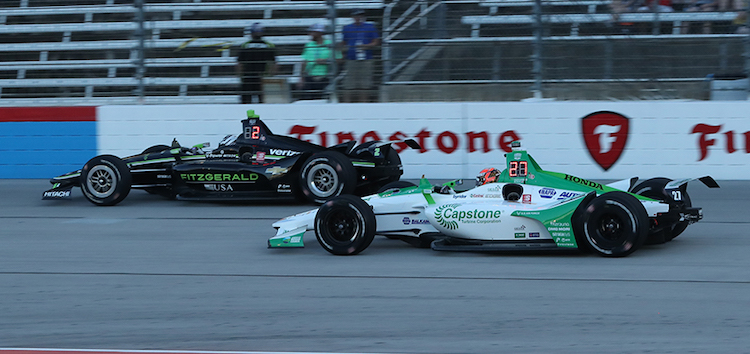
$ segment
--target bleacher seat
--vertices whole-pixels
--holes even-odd
[[[131,94],[140,82],[133,77],[137,65],[139,41],[135,36],[138,25],[133,19],[138,10],[134,5],[117,4],[112,0],[102,0],[102,6],[88,2],[77,5],[35,6],[35,1],[21,0],[18,7],[0,8],[0,80],[0,104],[7,105],[9,100],[38,97],[51,100],[55,89],[72,99]],[[194,96],[223,95],[238,103],[235,49],[250,38],[243,29],[258,21],[267,29],[264,39],[277,45],[277,61],[282,67],[281,73],[287,76],[298,75],[301,47],[308,41],[307,28],[314,23],[326,23],[327,1],[191,1],[149,4],[143,6],[146,17],[144,24],[146,57],[144,64],[146,71],[144,81],[148,95],[152,93],[160,97],[172,95],[190,101]],[[336,8],[345,11],[353,8],[382,9],[383,0],[344,0],[336,2]],[[336,21],[339,27],[352,22],[346,15]]]

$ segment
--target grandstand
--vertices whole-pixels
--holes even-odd
[[[336,0],[336,32],[350,21],[349,10],[356,8],[366,9],[368,19],[382,29],[382,75],[378,75],[383,100],[521,99],[529,96],[529,87],[541,77],[550,96],[567,85],[588,85],[594,89],[584,91],[600,94],[603,83],[633,88],[620,93],[610,90],[605,95],[621,98],[643,98],[645,92],[670,90],[669,98],[701,98],[706,95],[704,78],[710,74],[733,73],[745,71],[742,41],[748,36],[733,34],[737,12],[624,13],[614,17],[607,0],[544,0],[540,17],[536,18],[533,0],[475,0],[431,1]],[[143,27],[137,19],[141,11],[129,0],[78,0],[64,2],[37,0],[4,0],[0,2],[0,106],[43,105],[165,103],[239,103],[238,80],[235,71],[237,46],[250,38],[243,29],[258,21],[267,29],[265,39],[277,45],[282,78],[293,83],[299,71],[299,55],[308,37],[305,30],[312,24],[330,22],[327,0],[223,1],[192,0],[147,2],[143,7]],[[711,23],[712,34],[699,33],[704,23]],[[680,93],[678,86],[687,86],[699,93]],[[489,85],[497,94],[488,95],[481,85]],[[482,94],[466,95],[467,86]],[[537,44],[543,46],[541,56],[534,51]],[[543,70],[534,70],[535,60],[542,64]],[[419,95],[429,87],[433,94]],[[582,92],[578,99],[591,98]]]

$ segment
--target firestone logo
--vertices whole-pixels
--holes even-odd
[[[690,134],[699,134],[697,141],[700,156],[699,157],[698,161],[701,161],[707,158],[709,154],[709,147],[714,146],[719,147],[723,145],[726,152],[730,154],[738,151],[738,146],[742,148],[742,136],[744,136],[744,147],[745,153],[750,153],[750,131],[742,133],[737,133],[732,130],[725,131],[720,133],[723,125],[710,125],[701,123],[694,126]],[[717,135],[723,135],[723,138],[717,138]],[[724,144],[719,143],[723,141]]]
[[[626,143],[629,135],[629,119],[618,113],[607,111],[601,111],[590,114],[582,119],[582,133],[585,144],[590,154],[596,163],[606,171],[614,165],[620,157],[625,148]]]
[[[325,131],[317,131],[318,126],[293,125],[287,135],[303,140],[325,146],[342,143],[348,141],[357,141],[361,143],[375,140],[388,141],[410,139],[415,139],[421,147],[418,153],[424,153],[433,150],[435,145],[438,150],[446,154],[451,154],[464,147],[469,152],[479,151],[486,153],[498,148],[506,152],[511,152],[511,142],[522,139],[514,130],[508,130],[501,133],[496,139],[491,137],[495,134],[487,131],[459,133],[448,131],[436,133],[424,128],[412,136],[400,131],[394,132],[390,134],[373,131],[368,131],[357,138],[353,132],[342,132],[332,133]],[[394,143],[396,151],[400,152],[408,147],[405,143]],[[328,141],[331,135],[335,136],[336,141]]]

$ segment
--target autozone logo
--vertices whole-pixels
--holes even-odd
[[[318,126],[293,125],[287,134],[298,139],[326,146],[342,143],[348,141],[357,141],[361,143],[376,140],[387,141],[402,140],[411,138],[417,141],[421,147],[418,153],[424,153],[433,150],[435,146],[440,151],[446,154],[451,154],[462,149],[472,152],[479,151],[486,153],[496,149],[511,153],[511,142],[521,140],[520,135],[511,129],[500,133],[496,139],[492,137],[498,134],[485,131],[475,132],[458,133],[447,130],[439,133],[423,128],[415,134],[409,135],[401,131],[396,131],[392,133],[385,133],[374,131],[369,131],[358,137],[352,132],[341,132],[333,133],[325,131],[318,131]],[[406,143],[395,143],[395,148],[398,153],[407,148]]]

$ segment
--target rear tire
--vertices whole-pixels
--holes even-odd
[[[305,161],[300,171],[300,188],[306,199],[316,203],[321,204],[337,196],[344,194],[352,194],[356,187],[356,171],[351,162],[345,155],[334,151],[324,151],[313,155]]]
[[[638,199],[625,192],[609,192],[594,198],[584,209],[580,219],[583,223],[582,232],[586,241],[592,250],[603,256],[612,257],[621,257],[626,256],[637,250],[647,238],[649,222],[646,210]]]
[[[326,202],[319,208],[315,220],[315,229],[316,237],[323,248],[334,255],[356,255],[368,247],[374,239],[376,228],[376,219],[371,207],[359,198],[351,195],[341,195]]]
[[[112,155],[102,155],[93,158],[84,165],[81,171],[80,182],[82,191],[85,197],[93,204],[103,206],[107,206],[116,205],[127,197],[131,188],[132,179],[129,168],[126,163],[117,157]]]
[[[676,201],[672,195],[665,190],[665,185],[673,180],[661,177],[646,180],[636,185],[630,192],[636,194],[671,204],[676,204],[689,209],[692,205],[691,200],[685,188],[680,188],[681,194],[681,201]],[[649,243],[656,244],[668,242],[682,233],[689,225],[689,221],[682,221],[655,231],[650,233],[649,238]]]

